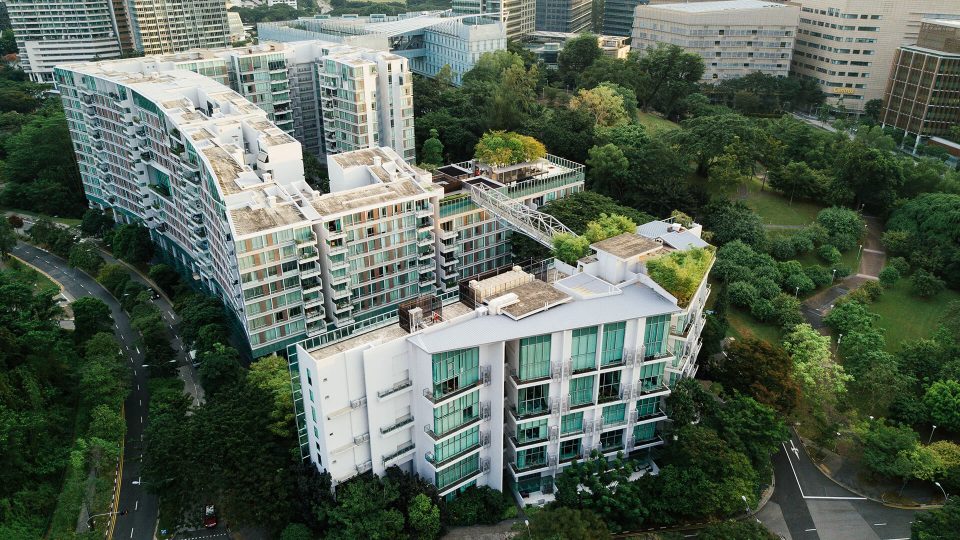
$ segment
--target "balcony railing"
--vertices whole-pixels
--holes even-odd
[[[413,383],[411,379],[408,378],[403,380],[396,383],[387,389],[381,390],[377,392],[378,398],[382,399],[392,395],[398,392],[407,388],[411,387]]]
[[[381,434],[385,435],[410,425],[414,422],[413,415],[408,414],[398,419],[390,425],[382,427],[380,429]]]
[[[416,447],[413,442],[410,442],[402,446],[393,452],[383,456],[383,465],[386,467],[391,461],[401,457],[406,454],[412,452]]]

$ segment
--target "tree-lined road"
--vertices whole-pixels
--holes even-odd
[[[87,296],[98,298],[110,308],[115,324],[115,333],[124,354],[130,362],[132,376],[130,392],[125,402],[126,430],[118,509],[128,513],[116,516],[114,537],[125,539],[152,539],[157,522],[158,510],[157,498],[147,492],[139,482],[143,443],[143,435],[147,420],[149,399],[148,380],[142,352],[138,349],[137,332],[131,326],[129,318],[115,298],[98,283],[86,274],[69,266],[60,258],[36,247],[20,242],[12,250],[13,254],[45,272],[55,280],[62,284],[68,294],[75,298]]]

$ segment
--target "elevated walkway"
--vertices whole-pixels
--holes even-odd
[[[464,183],[464,187],[468,188],[474,203],[488,211],[511,229],[527,236],[550,249],[553,249],[553,238],[558,234],[568,234],[576,236],[574,232],[553,216],[530,208],[524,204],[522,200],[514,199],[481,183]]]

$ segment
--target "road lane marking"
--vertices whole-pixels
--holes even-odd
[[[138,347],[136,347],[137,354],[141,354]]]
[[[130,534],[130,538],[133,538],[134,532],[134,528],[131,528]]]
[[[832,500],[868,500],[864,497],[839,496],[805,496],[802,498],[807,499]]]
[[[808,528],[810,529],[805,529],[805,532],[809,532],[816,531],[816,528]]]
[[[136,500],[135,503],[135,511],[139,510],[138,509],[139,500]]]
[[[885,522],[883,523],[875,523],[872,525],[877,526],[885,526],[888,524]]]
[[[791,459],[789,457],[789,452],[786,447],[785,443],[781,442],[786,455],[792,471],[798,486],[802,498],[805,498],[802,488],[802,486],[799,481],[799,478],[797,474]],[[792,438],[791,443],[792,445]]]

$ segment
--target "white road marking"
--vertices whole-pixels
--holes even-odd
[[[872,525],[877,526],[884,526],[888,524],[885,522],[883,523],[875,523]]]
[[[130,534],[130,538],[133,538],[134,532],[134,528],[131,528]]]
[[[866,500],[866,497],[858,497],[836,496],[805,496],[802,498],[807,499],[830,500]]]
[[[142,399],[139,399],[141,400],[137,400],[139,401],[139,405],[142,406]]]
[[[816,528],[808,528],[810,529],[805,529],[805,533],[806,532],[816,531]]]
[[[138,509],[139,500],[136,500],[135,503],[135,511],[139,510]]]
[[[799,451],[794,444],[794,442],[792,438],[790,439],[791,445],[791,450],[795,455],[798,461],[799,461]]]
[[[143,423],[143,418],[144,417],[140,416],[140,423]]]
[[[785,443],[781,443],[783,447],[785,452],[788,456],[788,461],[796,481],[802,497],[806,498],[803,493],[802,486],[799,481],[799,478],[796,472],[793,464],[789,457],[789,453],[787,450]],[[792,439],[791,440],[791,444],[793,444]]]
[[[137,354],[141,354],[138,347],[136,347]]]

